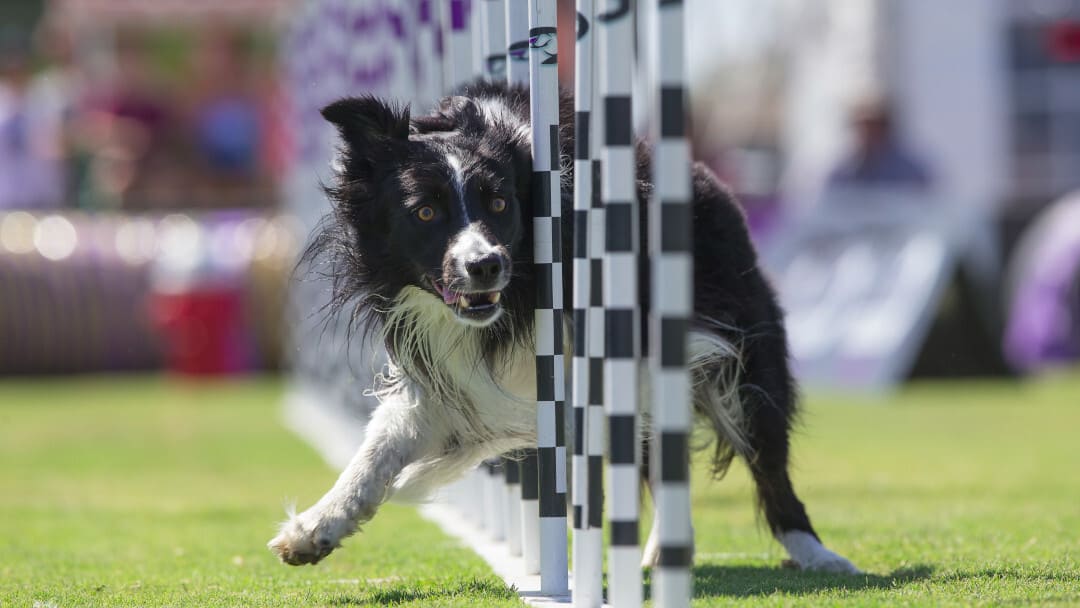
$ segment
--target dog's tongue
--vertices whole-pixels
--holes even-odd
[[[455,304],[459,298],[458,294],[447,288],[443,287],[443,285],[437,281],[433,281],[434,286],[441,296],[446,304]]]

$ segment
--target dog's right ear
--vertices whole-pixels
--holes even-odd
[[[328,121],[336,126],[345,142],[354,150],[365,148],[373,145],[388,144],[397,141],[406,141],[409,134],[409,106],[395,107],[373,96],[360,96],[341,99],[323,108],[320,113]]]

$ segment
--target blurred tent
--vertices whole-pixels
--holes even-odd
[[[764,253],[788,316],[789,339],[797,376],[808,386],[884,390],[912,376],[961,376],[1003,374],[1008,371],[999,353],[997,295],[998,260],[996,243],[989,222],[974,212],[901,191],[853,190],[832,198],[808,216],[786,225]]]

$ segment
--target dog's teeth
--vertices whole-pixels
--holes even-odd
[[[501,296],[501,292],[497,292],[491,297],[491,301],[493,304],[497,304],[500,300]]]
[[[471,304],[468,298],[464,295],[459,295],[459,307],[468,309],[471,305]]]

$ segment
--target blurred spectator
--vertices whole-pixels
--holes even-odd
[[[129,205],[132,198],[146,198],[162,175],[179,170],[168,149],[171,114],[169,107],[159,96],[152,67],[147,65],[146,50],[141,37],[131,32],[122,32],[118,37],[116,52],[116,69],[111,82],[89,102],[88,133],[95,154],[91,169],[95,201],[88,206],[106,207]]]
[[[64,186],[60,141],[61,128],[51,96],[33,86],[30,68],[29,38],[15,29],[6,28],[0,31],[0,209],[54,207],[62,202]]]
[[[927,189],[931,184],[931,174],[922,161],[908,149],[895,131],[890,107],[882,98],[865,99],[856,105],[851,117],[851,124],[855,134],[855,147],[850,156],[841,162],[828,178],[827,188],[869,188],[892,187]]]
[[[235,203],[249,204],[263,168],[264,159],[262,153],[264,139],[261,103],[256,93],[256,84],[245,37],[236,31],[210,29],[199,46],[195,64],[198,81],[192,122],[195,150],[208,179],[205,185],[210,197]]]
[[[45,19],[35,33],[35,44],[39,59],[45,63],[33,78],[28,91],[28,96],[35,111],[40,117],[42,130],[49,133],[49,155],[58,161],[58,169],[63,175],[62,203],[67,207],[78,204],[80,190],[85,183],[90,155],[90,150],[82,136],[82,113],[85,100],[85,80],[81,72],[74,64],[74,50],[70,31],[56,19]]]

